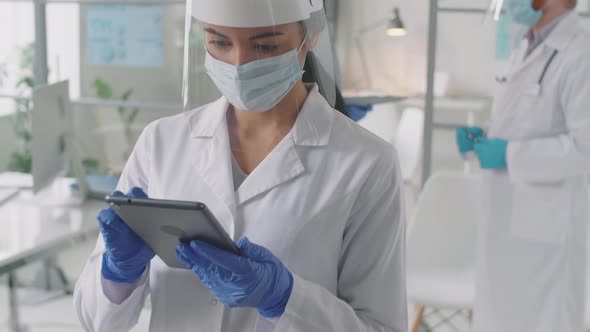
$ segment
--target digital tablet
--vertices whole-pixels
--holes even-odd
[[[187,268],[176,260],[176,247],[179,241],[188,242],[195,240],[201,240],[225,250],[239,254],[239,250],[232,240],[209,210],[205,204],[197,202],[178,201],[141,198],[119,197],[107,196],[106,200],[113,209],[136,234],[143,239],[168,266],[174,268]]]

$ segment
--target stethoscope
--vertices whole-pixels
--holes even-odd
[[[545,66],[541,74],[535,87],[536,93],[534,94],[536,94],[540,93],[541,87],[547,72],[549,68],[553,62],[559,51],[558,50],[554,50],[553,54],[551,56],[545,65]],[[501,77],[496,77],[496,81],[501,84],[507,83],[508,79],[505,75]]]

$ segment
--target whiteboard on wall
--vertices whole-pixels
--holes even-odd
[[[89,5],[87,15],[87,63],[93,65],[107,65],[137,67],[161,67],[164,63],[164,53],[163,44],[164,26],[163,22],[164,14],[162,6],[158,5]]]

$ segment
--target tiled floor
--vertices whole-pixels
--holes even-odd
[[[31,296],[30,292],[26,290],[18,292],[24,298],[20,307],[20,318],[27,332],[65,332],[84,331],[79,323],[75,313],[71,296],[63,296],[41,304],[27,304]],[[72,250],[67,251],[58,258],[59,265],[62,266],[69,280],[74,282],[82,270],[87,257],[94,248],[94,242],[88,242]],[[0,283],[0,332],[11,332],[8,327],[8,313],[7,292],[5,278]],[[18,271],[18,279],[24,282],[30,282],[38,269],[39,265],[34,265]],[[133,332],[147,331],[149,323],[149,313],[145,311]]]

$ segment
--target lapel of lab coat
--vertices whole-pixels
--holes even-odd
[[[510,72],[508,76],[512,78],[520,72],[536,61],[548,61],[550,57],[555,50],[560,51],[568,44],[578,31],[579,21],[577,14],[573,11],[568,13],[549,35],[546,40],[533,51],[529,56],[525,58],[526,53],[529,44],[528,40],[523,40],[513,59],[515,63],[511,64]],[[538,73],[539,77],[543,72]]]
[[[189,113],[188,120],[190,126],[192,139],[199,141],[197,145],[198,147],[192,156],[192,160],[195,167],[198,171],[205,182],[230,211],[232,216],[235,218],[236,205],[234,195],[231,162],[231,154],[226,117],[229,102],[223,97],[215,102],[206,106],[200,110]]]
[[[257,196],[266,192],[297,177],[305,171],[305,167],[297,151],[297,146],[319,147],[327,145],[329,141],[333,118],[335,112],[319,93],[316,85],[311,90],[292,129],[286,136],[244,181],[236,193],[236,199],[238,207]]]

